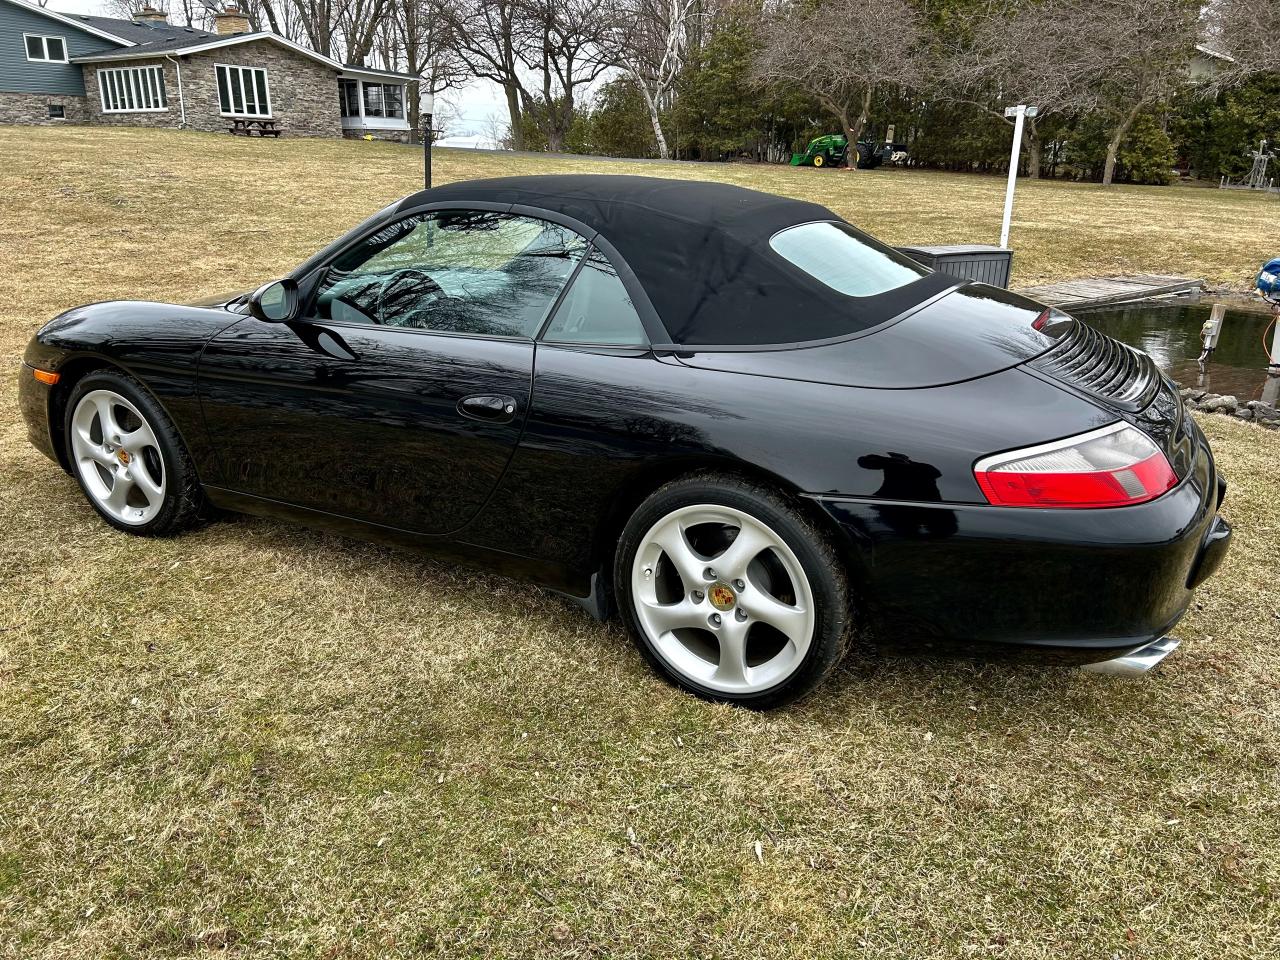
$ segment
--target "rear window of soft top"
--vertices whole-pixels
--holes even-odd
[[[859,233],[847,224],[836,222],[813,222],[783,229],[770,239],[770,248],[787,261],[837,292],[853,297],[875,296],[907,285],[932,272],[906,256]]]

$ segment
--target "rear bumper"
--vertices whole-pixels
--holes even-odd
[[[860,578],[871,617],[887,637],[902,638],[904,647],[935,641],[1009,655],[1015,650],[1066,663],[1100,662],[1127,655],[1168,635],[1190,604],[1193,590],[1217,569],[1228,549],[1231,528],[1216,514],[1226,486],[1218,477],[1207,444],[1197,435],[1199,448],[1185,479],[1165,496],[1137,506],[1098,510],[1004,508],[985,505],[887,502],[819,496],[813,498],[845,534],[852,570]]]

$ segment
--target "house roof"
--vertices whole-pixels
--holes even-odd
[[[217,35],[199,29],[162,23],[141,23],[126,19],[69,13],[63,13],[22,0],[0,0],[45,17],[62,25],[71,26],[88,33],[117,43],[126,48],[135,47],[157,42],[184,40],[189,43],[202,38],[213,38]]]
[[[343,77],[356,76],[370,76],[376,78],[390,78],[407,81],[417,79],[413,75],[354,64],[342,64]]]
[[[147,42],[140,42],[123,49],[107,51],[73,58],[73,63],[89,63],[151,58],[172,55],[186,55],[229,47],[256,41],[267,41],[282,46],[338,72],[355,72],[402,79],[412,79],[409,75],[356,66],[348,66],[277,34],[265,31],[225,36],[198,31],[192,33],[176,33]]]
[[[142,23],[123,19],[77,14],[65,14],[69,19],[78,24],[90,26],[134,44],[140,45],[170,39],[185,38],[189,41],[202,37],[214,37],[218,35],[200,29],[164,23]]]
[[[1211,59],[1216,59],[1234,63],[1235,58],[1226,53],[1215,50],[1205,44],[1197,44],[1195,50],[1201,54]]]
[[[416,79],[411,75],[352,64],[344,64],[279,35],[265,31],[224,36],[195,28],[165,23],[143,22],[117,18],[59,12],[22,0],[0,0],[43,16],[59,23],[117,43],[122,48],[72,58],[72,63],[86,63],[190,54],[260,40],[276,43],[342,73],[409,80]]]
[[[193,35],[170,36],[139,43],[124,48],[100,52],[72,58],[72,62],[81,63],[130,59],[142,59],[167,55],[177,52],[186,52],[192,48],[204,48],[210,41],[218,39],[217,34],[205,34],[198,32]]]

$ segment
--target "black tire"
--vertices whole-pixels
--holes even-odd
[[[200,520],[205,508],[205,499],[191,457],[170,417],[153,397],[136,379],[121,371],[111,369],[91,371],[74,384],[65,408],[64,441],[70,469],[87,501],[106,522],[117,530],[135,535],[160,537],[176,535]],[[111,390],[128,400],[142,416],[154,435],[163,465],[164,493],[159,509],[145,523],[126,523],[105,511],[90,492],[78,466],[72,440],[73,418],[80,401],[88,394],[97,390]]]
[[[789,704],[812,691],[835,668],[849,648],[852,625],[848,583],[845,569],[824,533],[807,518],[794,500],[758,483],[719,474],[699,474],[663,485],[638,507],[625,526],[615,555],[613,575],[615,594],[624,621],[637,648],[656,671],[674,685],[705,699],[759,709],[769,709]],[[813,597],[815,620],[807,652],[797,667],[775,686],[745,694],[728,693],[708,688],[675,669],[658,651],[640,623],[632,586],[633,563],[647,533],[665,517],[677,510],[696,505],[713,505],[743,512],[774,531],[791,551],[803,570]]]

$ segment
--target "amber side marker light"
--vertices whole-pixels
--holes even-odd
[[[51,385],[57,384],[60,379],[60,374],[56,372],[45,371],[38,368],[33,368],[33,375],[35,379],[44,383]]]

